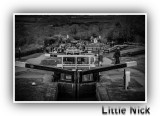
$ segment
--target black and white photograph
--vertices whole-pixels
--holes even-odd
[[[146,103],[147,101],[147,39],[147,13],[13,13],[13,63],[13,101],[16,103],[89,103]]]

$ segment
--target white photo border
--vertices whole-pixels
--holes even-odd
[[[13,103],[114,103],[112,104],[120,103],[124,103],[128,104],[133,103],[147,103],[147,77],[148,79],[147,74],[147,13],[13,13]],[[145,15],[145,101],[15,101],[15,15]]]

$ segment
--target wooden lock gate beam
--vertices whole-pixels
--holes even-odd
[[[74,73],[74,71],[63,69],[55,67],[44,66],[42,65],[28,64],[30,63],[16,61],[15,66],[27,68],[29,68],[43,70],[55,72],[59,72],[73,75]],[[81,71],[80,74],[83,75],[95,73],[99,73],[100,72],[112,70],[122,68],[136,66],[137,64],[137,62],[135,61],[130,61],[132,62],[128,62],[124,63],[111,66],[102,67],[98,68],[91,69],[86,71]]]
[[[83,75],[95,73],[99,73],[100,72],[112,70],[122,68],[128,67],[137,66],[137,62],[136,61],[132,61],[130,62],[123,63],[121,64],[117,64],[112,66],[108,66],[97,68],[92,69],[85,71],[81,71],[80,74]]]
[[[20,67],[29,68],[43,70],[55,72],[65,73],[66,74],[73,75],[74,73],[74,71],[63,69],[55,67],[44,66],[42,65],[28,64],[30,63],[16,61],[15,64],[15,66]]]
[[[130,61],[132,62],[128,62],[124,63],[111,66],[102,67],[98,68],[91,69],[86,71],[80,71],[79,74],[79,80],[80,84],[82,81],[82,77],[83,75],[92,74],[97,77],[96,75],[98,74],[99,76],[99,72],[107,71],[121,68],[136,66],[137,64],[137,62],[135,61]],[[15,66],[29,68],[42,70],[51,71],[56,73],[56,72],[68,74],[73,76],[73,80],[72,80],[74,83],[74,77],[77,70],[73,71],[74,70],[68,70],[55,67],[52,67],[40,65],[28,64],[30,63],[16,61]],[[99,78],[95,79],[93,80],[99,81]]]

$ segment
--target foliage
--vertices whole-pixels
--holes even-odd
[[[61,43],[69,42],[72,40],[83,40],[90,41],[91,36],[96,37],[101,36],[101,42],[106,43],[113,40],[117,42],[117,43],[130,42],[139,42],[144,43],[145,41],[145,17],[140,15],[134,16],[135,15],[127,16],[123,15],[125,16],[112,16],[112,20],[107,21],[107,17],[105,22],[101,22],[101,20],[98,20],[98,22],[90,22],[94,19],[91,18],[88,22],[82,21],[85,19],[78,20],[79,16],[78,18],[71,19],[72,16],[62,16],[64,17],[58,16],[54,17],[54,16],[41,18],[41,23],[32,23],[28,24],[24,23],[16,23],[15,30],[15,44],[16,48],[19,47],[27,46],[31,44],[34,44],[43,45],[46,38],[53,37],[53,41],[52,41],[55,45]],[[69,35],[69,39],[65,39],[67,35]]]

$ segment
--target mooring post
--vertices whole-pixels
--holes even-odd
[[[127,90],[129,85],[130,79],[130,71],[126,71],[124,68],[124,89]]]

